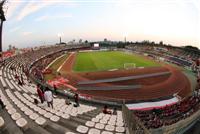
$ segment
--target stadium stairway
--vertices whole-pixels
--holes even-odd
[[[119,134],[125,132],[124,124],[121,111],[117,111],[117,115],[106,115],[101,112],[102,111],[99,107],[82,104],[76,108],[71,105],[65,105],[65,99],[58,96],[54,97],[54,108],[49,108],[46,103],[38,105],[34,104],[34,98],[38,98],[35,85],[28,82],[28,81],[19,64],[27,64],[24,62],[20,62],[19,63],[20,59],[15,58],[12,60],[7,61],[5,66],[0,69],[0,95],[3,102],[6,105],[5,109],[0,111],[0,133],[5,134],[20,134],[24,133],[31,134],[48,134],[52,133],[61,134],[75,134],[79,133],[98,134]],[[23,77],[25,85],[20,87],[15,79],[16,74]],[[10,69],[11,66],[15,68],[15,70]]]

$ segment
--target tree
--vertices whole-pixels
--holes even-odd
[[[187,49],[194,50],[200,50],[198,48],[190,45],[184,47]]]
[[[82,43],[82,39],[80,39],[79,41],[80,45]]]
[[[89,40],[85,40],[84,44],[85,42],[87,45],[88,41]]]
[[[159,45],[163,45],[163,41],[161,41],[160,40]]]

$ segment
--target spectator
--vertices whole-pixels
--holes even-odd
[[[44,94],[41,89],[39,85],[37,85],[37,91],[39,98],[42,104],[44,101]]]
[[[106,105],[105,104],[103,111],[104,114],[111,114],[111,111],[108,110],[108,106]]]
[[[47,102],[48,106],[49,108],[51,104],[52,108],[53,108],[53,95],[49,88],[47,87],[45,92],[44,93],[44,97]]]
[[[15,79],[18,80],[19,78],[19,77],[16,73],[15,75]]]
[[[18,77],[17,81],[18,79],[18,83],[21,87],[23,85],[20,79]]]
[[[35,97],[34,101],[34,105],[35,103],[37,106],[38,102],[38,101]]]
[[[66,105],[70,105],[71,103],[69,97],[67,97],[67,99],[65,101]]]
[[[3,110],[5,107],[5,106],[1,99],[1,95],[0,98],[0,104]]]
[[[40,88],[44,95],[45,89],[45,87],[41,85],[40,84]]]
[[[74,95],[74,100],[75,102],[74,107],[78,107],[79,105],[79,97],[77,93]]]
[[[113,110],[113,114],[112,112],[113,115],[117,115],[117,109],[116,106]]]
[[[57,94],[57,87],[54,83],[53,88],[54,86],[54,92],[56,96]]]
[[[23,86],[24,84],[23,75],[21,73],[21,82]]]

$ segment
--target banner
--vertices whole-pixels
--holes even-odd
[[[62,77],[59,77],[52,80],[49,80],[47,81],[50,86],[51,84],[52,88],[54,86],[59,87],[64,86],[74,91],[75,91],[78,89],[72,86],[73,85],[68,84],[69,80]]]

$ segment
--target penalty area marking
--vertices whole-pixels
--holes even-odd
[[[57,69],[57,72],[61,72],[60,71],[64,65],[68,60],[74,53],[75,52],[72,52],[69,57],[64,61],[66,62],[63,62],[61,66]]]

